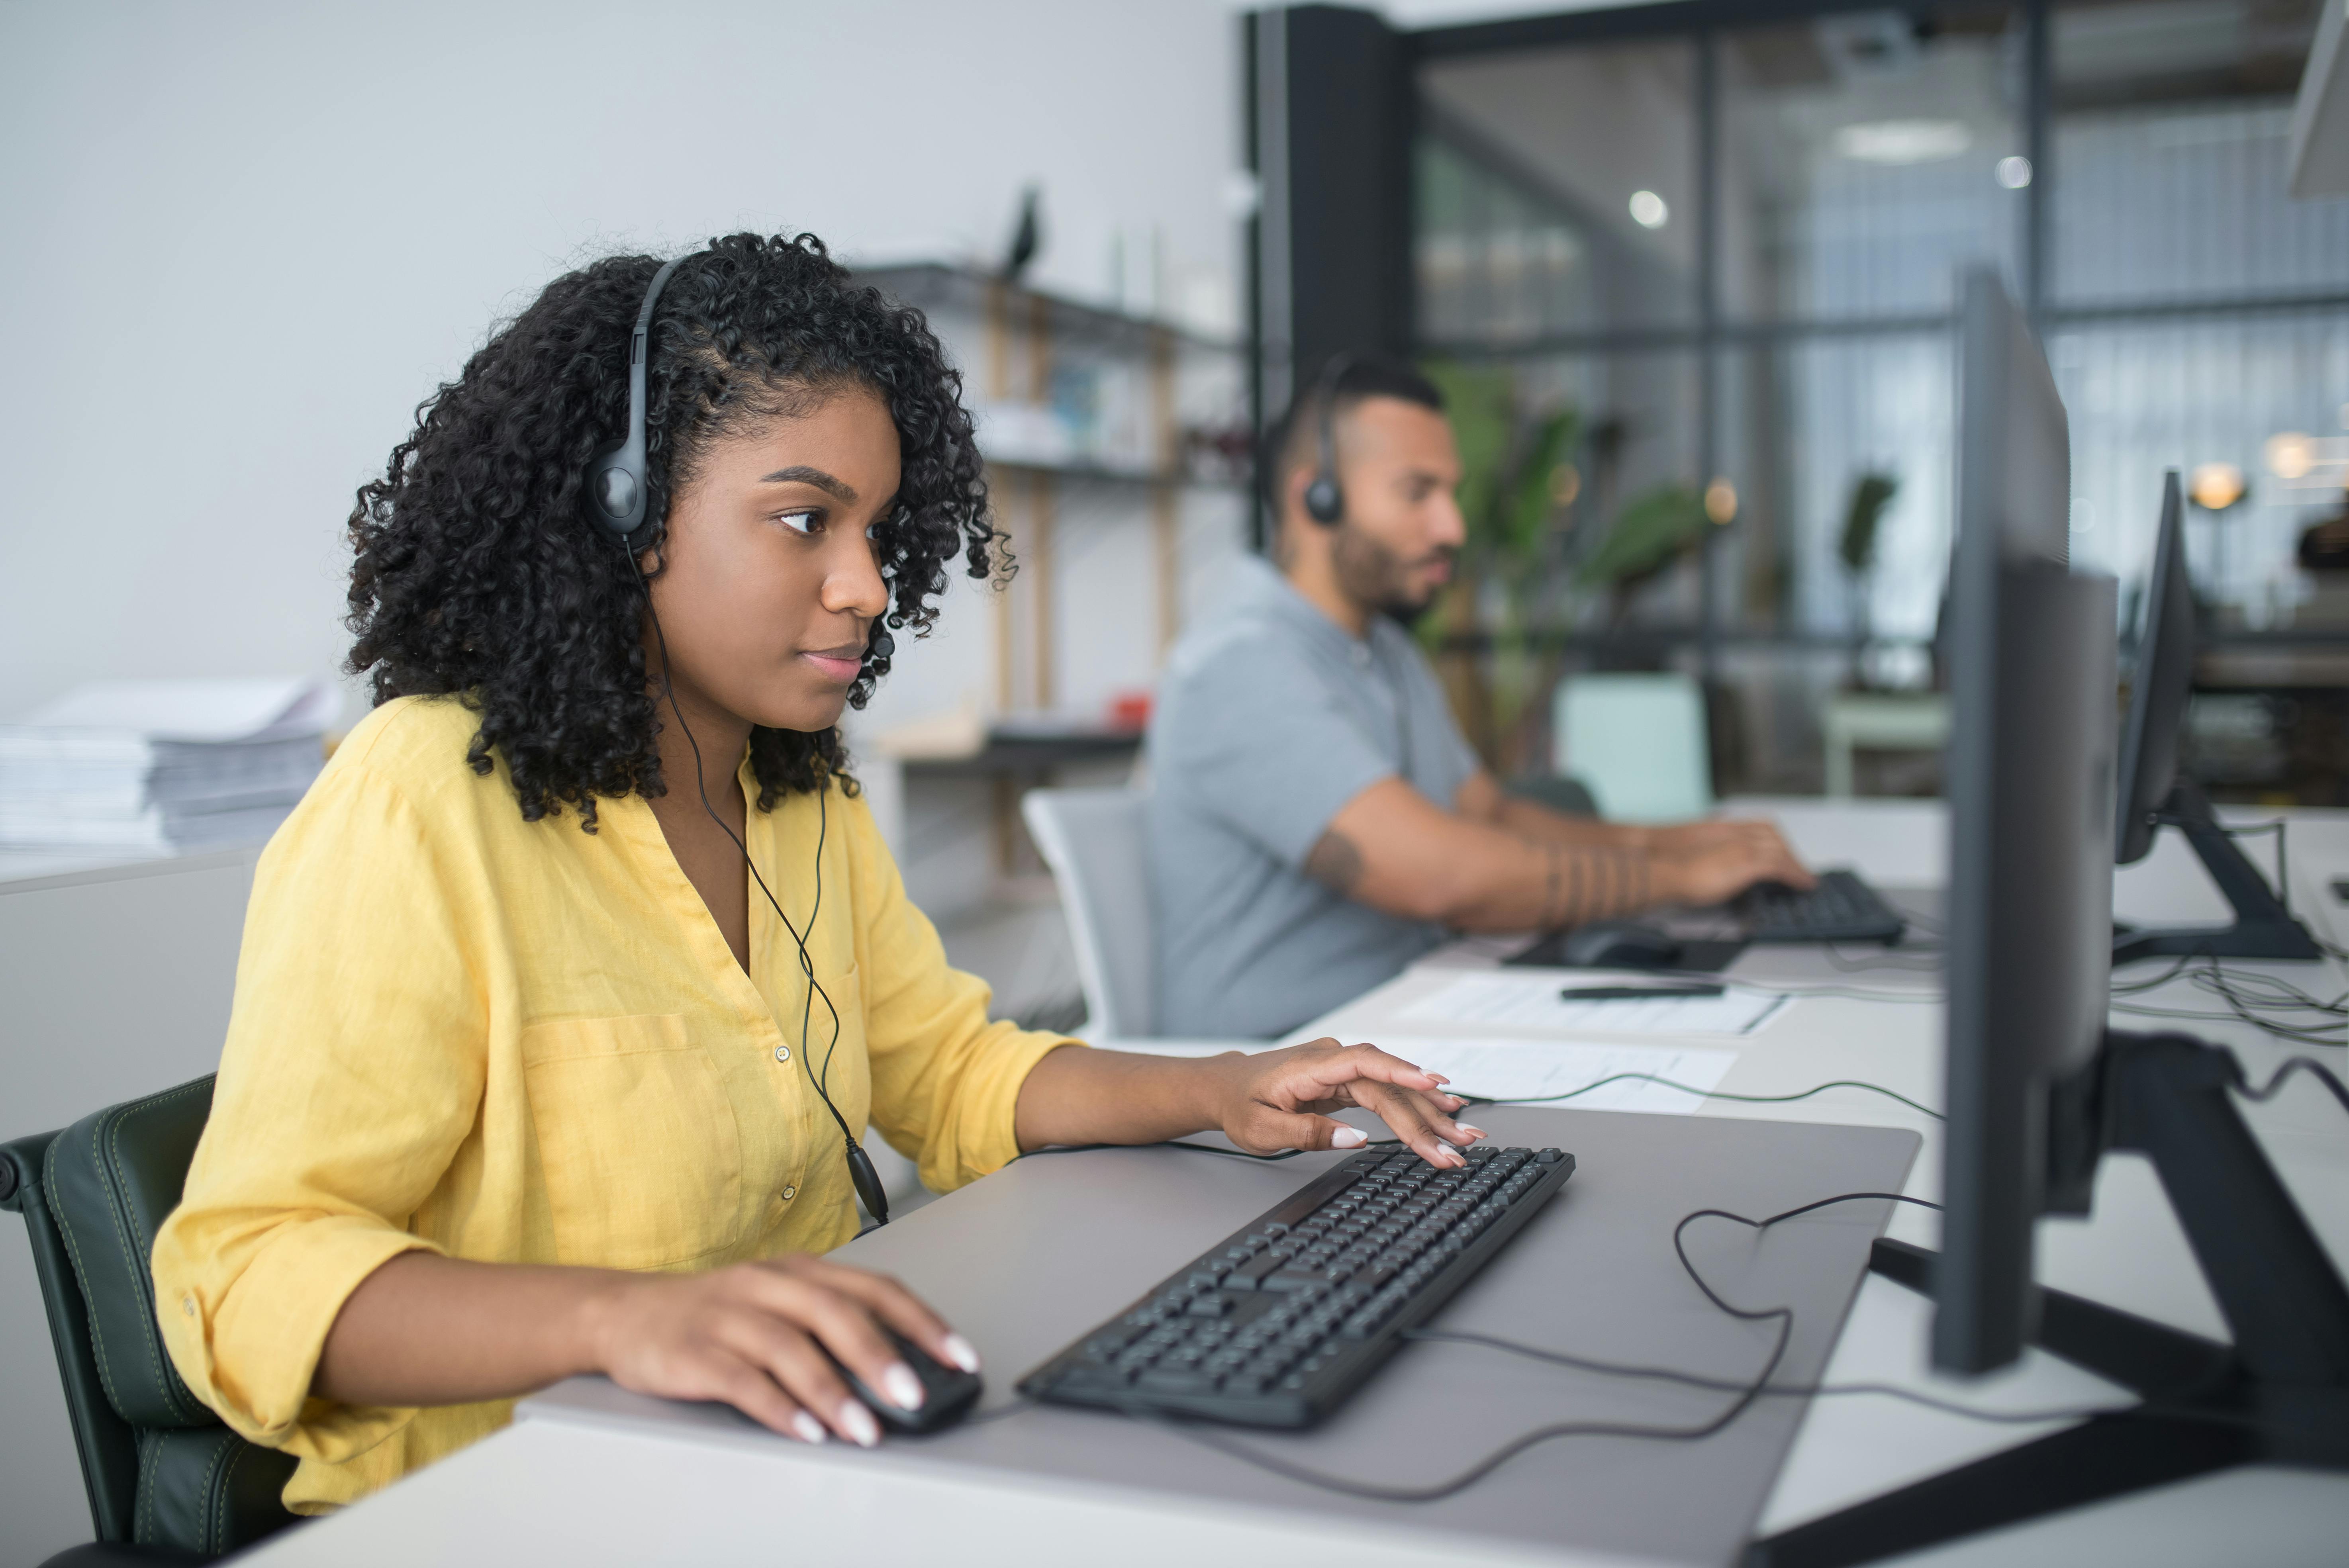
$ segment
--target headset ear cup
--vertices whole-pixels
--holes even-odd
[[[1304,492],[1304,503],[1308,514],[1322,525],[1333,525],[1339,521],[1343,512],[1342,493],[1335,479],[1325,472],[1315,476]]]

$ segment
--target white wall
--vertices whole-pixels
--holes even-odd
[[[342,656],[343,527],[356,486],[375,473],[433,386],[555,273],[610,248],[677,248],[737,228],[811,228],[853,261],[994,253],[1026,181],[1043,184],[1050,239],[1034,276],[1047,286],[1102,294],[1119,231],[1132,257],[1163,233],[1173,295],[1199,310],[1233,298],[1237,250],[1225,185],[1237,161],[1234,19],[1222,0],[686,0],[657,5],[536,0],[325,6],[250,1],[82,0],[0,6],[0,341],[8,345],[0,406],[0,717],[91,676],[326,670]]]
[[[1050,239],[1034,277],[1048,287],[1101,295],[1118,232],[1131,259],[1162,235],[1173,302],[1196,310],[1236,296],[1237,241],[1225,197],[1237,156],[1235,26],[1223,0],[687,0],[657,5],[528,0],[378,5],[27,0],[0,6],[0,717],[90,676],[326,671],[342,657],[343,526],[353,493],[411,426],[413,406],[554,273],[612,247],[674,249],[735,228],[814,230],[851,261],[994,254],[1025,182],[1043,184]],[[0,899],[11,963],[0,965],[0,1136],[14,1136],[208,1069],[218,1052],[247,865]],[[0,1224],[0,1398],[14,1434],[0,1449],[0,1568],[36,1562],[88,1530],[21,1234]],[[957,593],[954,614],[984,613],[976,594]]]

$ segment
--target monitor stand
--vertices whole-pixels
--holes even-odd
[[[2141,1402],[1750,1544],[1744,1568],[1841,1568],[2246,1463],[2349,1471],[2349,1290],[2269,1163],[2230,1097],[2240,1071],[2230,1053],[2181,1035],[2147,1036],[2108,1033],[2084,1108],[2095,1129],[2089,1159],[2108,1149],[2148,1154],[2234,1337],[2231,1346],[2054,1290],[2042,1290],[2034,1345],[2135,1391]],[[1883,1238],[1875,1243],[1871,1270],[1929,1295],[1937,1253]]]
[[[2207,799],[2192,784],[2179,780],[2158,814],[2163,823],[2179,828],[2237,916],[2232,926],[2140,931],[2116,923],[2111,961],[2116,965],[2151,957],[2180,955],[2316,961],[2323,955],[2310,934],[2217,821]]]

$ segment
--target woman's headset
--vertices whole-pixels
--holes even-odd
[[[750,874],[793,940],[810,994],[803,1010],[800,1059],[802,1069],[843,1136],[845,1157],[854,1191],[880,1225],[889,1222],[887,1197],[878,1173],[826,1090],[830,1047],[823,1077],[810,1065],[807,1048],[813,1000],[822,998],[832,1018],[836,1047],[840,1023],[838,1011],[815,978],[805,939],[822,906],[822,853],[826,834],[826,791],[818,792],[820,820],[814,894],[805,931],[793,924],[764,882],[743,841],[714,809],[708,798],[702,757],[667,677],[668,656],[657,614],[638,561],[638,542],[652,521],[647,469],[647,372],[649,328],[656,305],[667,282],[686,257],[664,263],[650,282],[630,337],[628,421],[623,443],[597,453],[585,470],[582,506],[591,524],[620,545],[643,595],[662,659],[664,694],[694,756],[697,789],[705,811],[736,846]],[[874,640],[874,653],[887,657],[887,633]]]

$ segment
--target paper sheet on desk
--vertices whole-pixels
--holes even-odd
[[[1562,984],[1555,975],[1537,976],[1515,974],[1470,973],[1406,1007],[1402,1016],[1410,1020],[1570,1033],[1750,1035],[1785,1002],[1785,995],[1731,985],[1719,997],[1663,995],[1635,1000],[1569,1001],[1561,997]]]
[[[1381,1037],[1380,1047],[1424,1069],[1446,1076],[1454,1092],[1482,1099],[1545,1101],[1571,1108],[1669,1114],[1694,1112],[1735,1060],[1735,1052],[1713,1047],[1640,1046],[1495,1039],[1491,1037]],[[1688,1092],[1641,1078],[1622,1078],[1582,1094],[1572,1093],[1619,1074],[1647,1074],[1699,1092]]]

